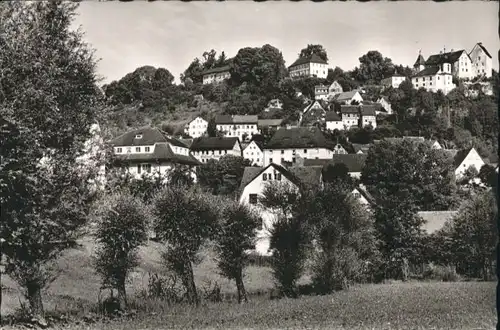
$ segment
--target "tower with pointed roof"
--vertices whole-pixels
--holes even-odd
[[[425,69],[425,60],[421,53],[421,51],[419,51],[419,54],[416,61],[414,65],[414,70],[417,72],[419,72]]]

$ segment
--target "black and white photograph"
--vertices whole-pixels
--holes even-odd
[[[491,330],[500,328],[500,296],[498,188],[500,14],[498,1],[120,1],[116,0],[34,1],[0,1],[0,330],[29,329],[111,330],[200,329]]]

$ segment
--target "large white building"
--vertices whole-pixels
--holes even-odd
[[[193,138],[197,138],[203,136],[207,131],[208,125],[208,121],[198,116],[186,124],[185,129],[185,133],[191,137]]]
[[[445,95],[455,88],[457,86],[453,83],[452,68],[452,64],[455,63],[455,58],[448,56],[440,56],[437,58],[430,57],[429,60],[424,62],[421,54],[420,53],[414,66],[417,72],[411,79],[413,87],[417,89],[424,88],[428,91],[435,92],[441,90]]]
[[[473,48],[469,55],[472,62],[472,66],[475,76],[484,76],[488,78],[492,77],[492,57],[480,41]]]
[[[262,150],[262,145],[254,140],[252,140],[249,144],[244,147],[243,152],[243,158],[247,159],[247,160],[251,161],[252,165],[262,166],[263,165],[264,157],[263,148]]]
[[[328,63],[315,54],[307,57],[301,57],[294,62],[288,69],[290,78],[295,78],[316,77],[319,78],[326,79],[328,73],[328,69],[327,67]]]
[[[251,140],[253,135],[259,134],[258,123],[258,116],[248,115],[219,115],[215,117],[216,129],[224,135],[224,137],[238,137],[242,141],[246,141]]]
[[[264,159],[263,166],[269,165],[270,163],[281,164],[285,162],[295,164],[298,158],[309,159],[329,159],[333,156],[332,145],[328,142],[318,127],[299,127],[297,128],[281,129],[276,132],[264,148]]]
[[[203,72],[203,84],[219,83],[231,77],[230,70],[230,66],[221,66],[223,67],[218,67],[207,70]]]
[[[115,157],[127,168],[129,173],[138,179],[143,175],[166,174],[177,165],[185,165],[192,168],[201,164],[192,155],[188,147],[182,142],[174,138],[168,136],[156,128],[145,127],[124,133],[111,141]]]
[[[206,163],[209,159],[218,160],[224,156],[229,155],[240,157],[242,156],[242,150],[241,145],[237,137],[226,138],[222,137],[199,137],[201,138],[194,139],[190,147],[191,153],[196,159],[202,163]]]
[[[465,50],[461,50],[455,51],[451,50],[451,52],[442,52],[439,54],[431,55],[425,62],[425,68],[433,67],[437,67],[446,64],[451,64],[451,69],[450,73],[454,76],[461,79],[469,79],[474,77],[475,73],[473,69],[471,59]]]

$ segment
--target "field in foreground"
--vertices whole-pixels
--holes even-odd
[[[65,329],[162,329],[183,328],[203,329],[207,328],[230,329],[244,328],[347,329],[494,329],[496,320],[495,305],[495,282],[459,282],[455,283],[433,282],[410,282],[373,285],[359,285],[348,290],[327,296],[309,296],[298,299],[269,300],[268,296],[253,297],[250,303],[243,305],[232,303],[209,303],[197,308],[182,305],[168,306],[162,301],[132,298],[132,303],[138,311],[134,319],[124,319],[103,323],[65,325]],[[90,259],[93,247],[90,242],[84,242],[84,249],[69,251],[61,258],[59,265],[61,274],[44,296],[46,311],[72,312],[82,316],[96,304],[100,280],[93,274]],[[153,243],[141,250],[142,264],[134,274],[128,286],[130,296],[134,296],[147,286],[147,272],[163,273],[159,256],[161,246]],[[207,252],[205,261],[196,268],[196,280],[201,288],[206,281],[219,281],[224,292],[234,292],[234,285],[218,276],[212,256]],[[272,287],[272,278],[268,268],[253,266],[247,270],[246,284],[249,292],[266,291]],[[3,277],[2,285],[7,288],[3,296],[2,315],[11,314],[19,305],[19,293],[12,282]]]

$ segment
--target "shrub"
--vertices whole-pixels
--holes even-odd
[[[445,282],[453,282],[457,281],[461,278],[457,273],[455,267],[450,265],[445,266],[429,264],[424,271],[421,278],[426,279],[439,280]]]

